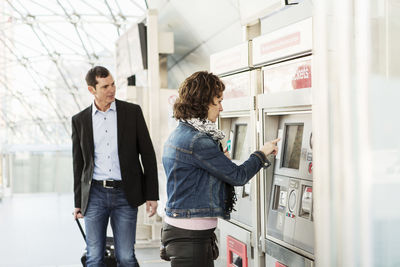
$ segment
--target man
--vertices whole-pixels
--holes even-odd
[[[134,267],[139,266],[134,253],[134,249],[138,206],[146,202],[146,210],[152,216],[156,213],[158,196],[158,184],[156,158],[154,150],[140,106],[115,99],[116,88],[113,78],[107,68],[96,66],[88,71],[86,78],[89,92],[94,96],[94,102],[89,107],[72,117],[72,135],[73,151],[75,218],[84,218],[86,230],[87,256],[87,267],[105,266],[103,262],[105,251],[106,233],[109,217],[113,232],[116,257],[120,267]]]

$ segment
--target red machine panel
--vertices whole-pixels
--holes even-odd
[[[248,267],[247,249],[245,243],[241,242],[230,236],[227,236],[227,267]]]

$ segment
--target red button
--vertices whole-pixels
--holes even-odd
[[[312,171],[312,166],[313,168],[312,162],[310,162],[308,167],[308,171],[311,175]]]

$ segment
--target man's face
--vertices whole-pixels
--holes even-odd
[[[222,93],[220,97],[216,96],[215,98],[214,96],[213,103],[209,104],[208,115],[208,120],[210,120],[212,122],[216,122],[220,112],[223,111],[222,104],[223,96]]]
[[[105,77],[106,78],[96,77],[97,82],[98,82],[95,87],[89,86],[88,88],[95,98],[96,102],[101,105],[108,105],[115,101],[115,94],[116,90],[115,83],[113,78],[110,74],[109,76]]]

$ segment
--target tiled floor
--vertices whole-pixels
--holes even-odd
[[[71,215],[73,203],[73,198],[72,194],[14,194],[13,196],[3,198],[0,202],[0,267],[81,267],[80,258],[85,247],[85,244]],[[158,248],[138,248],[136,253],[141,267],[166,267],[170,265],[167,262],[160,260]]]

